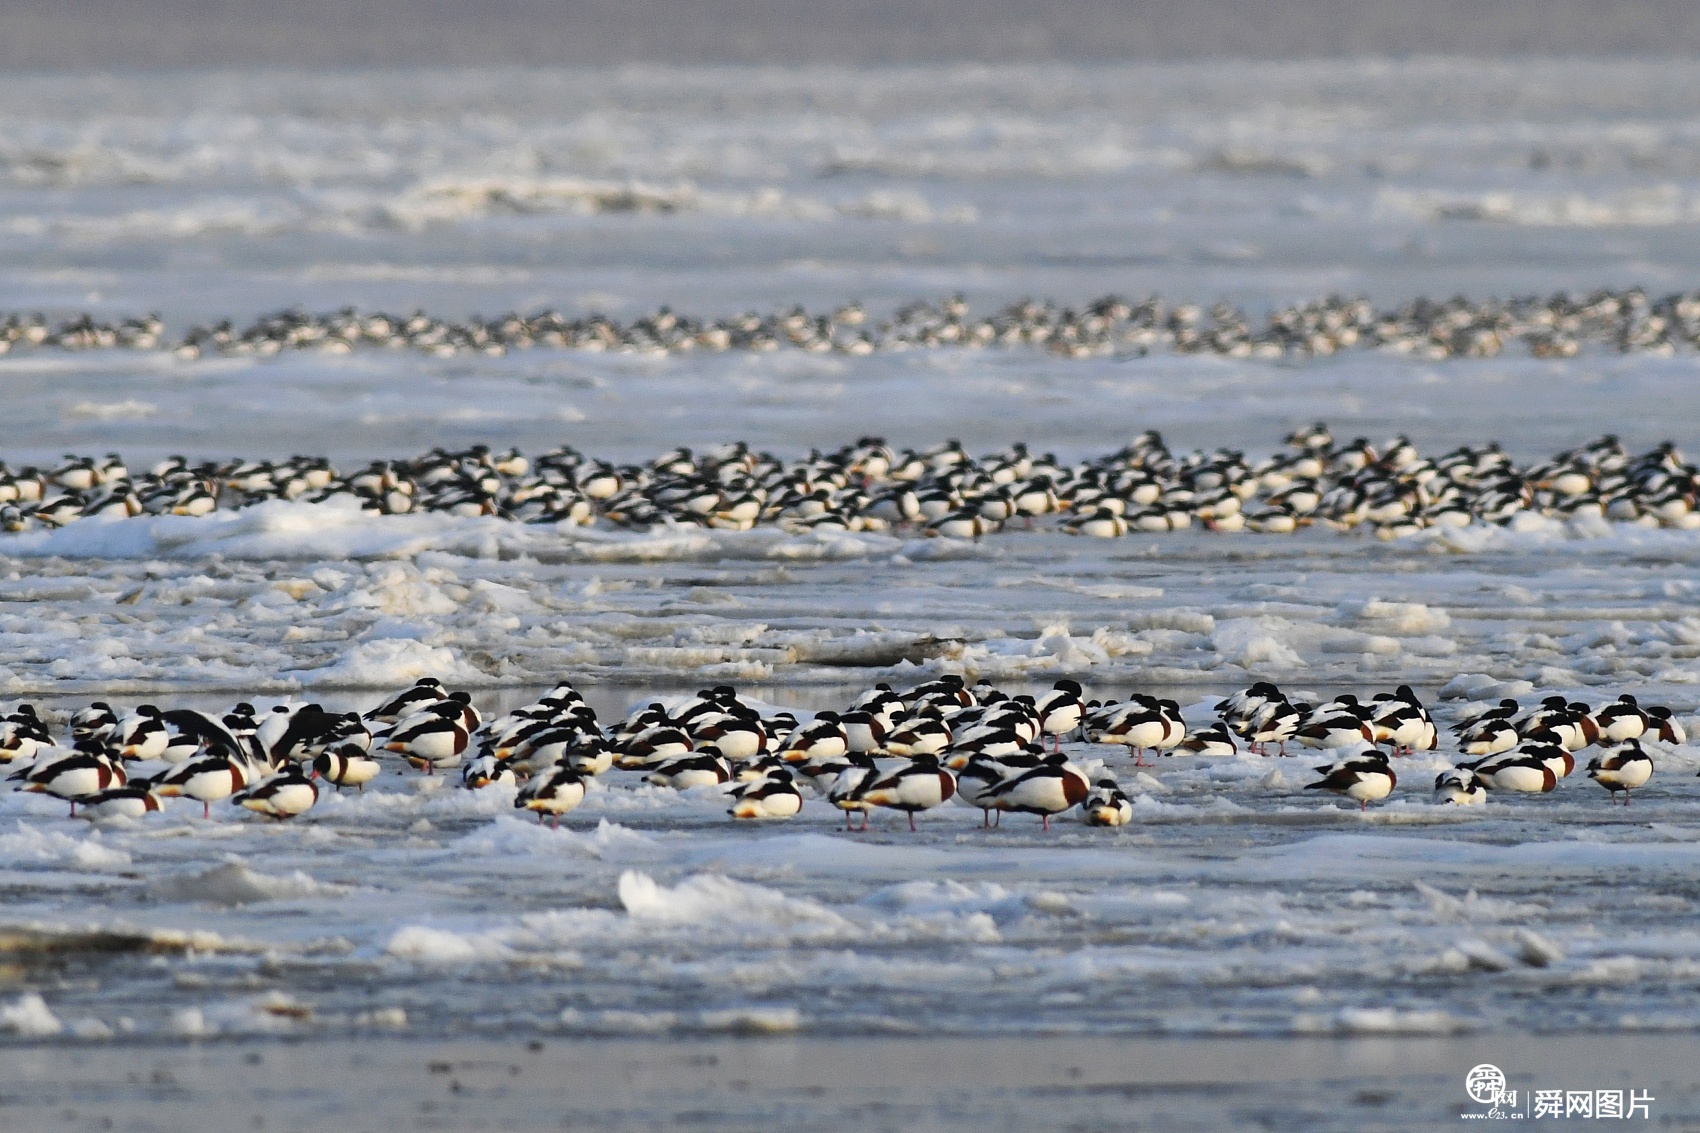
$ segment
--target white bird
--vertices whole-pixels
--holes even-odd
[[[751,759],[767,751],[770,739],[759,718],[722,714],[709,721],[690,726],[689,733],[695,746],[712,745],[728,759],[736,762]]]
[[[1296,730],[1295,737],[1306,747],[1327,750],[1364,747],[1373,743],[1375,734],[1373,727],[1359,716],[1351,713],[1344,713],[1323,717],[1321,709],[1311,713],[1310,718]]]
[[[1657,740],[1667,744],[1678,745],[1687,744],[1687,735],[1682,725],[1674,716],[1669,708],[1660,706],[1645,709],[1649,720],[1649,731],[1655,731]]]
[[[898,810],[907,814],[912,832],[916,829],[914,817],[917,812],[939,806],[951,798],[956,790],[955,779],[949,771],[940,766],[935,756],[916,757],[909,765],[881,775],[862,789],[861,800],[873,806]]]
[[[1267,754],[1266,748],[1269,743],[1277,744],[1281,755],[1285,755],[1285,742],[1295,734],[1303,718],[1299,710],[1283,698],[1264,703],[1236,732],[1248,740],[1253,751],[1263,749],[1263,754]]]
[[[693,746],[689,736],[682,728],[669,724],[656,724],[644,729],[619,745],[618,753],[614,761],[616,766],[628,770],[643,770],[686,755],[691,752]]]
[[[983,729],[977,727],[960,736],[945,753],[942,761],[949,770],[958,771],[977,758],[1005,761],[1031,754],[1037,756],[1043,749],[1032,744],[1016,732],[999,728]]]
[[[1278,687],[1269,682],[1257,682],[1247,688],[1232,694],[1215,705],[1215,710],[1225,725],[1238,732],[1237,724],[1248,722],[1268,703],[1285,700]]]
[[[381,770],[380,762],[373,758],[362,748],[355,744],[345,744],[333,750],[321,752],[312,762],[312,773],[335,785],[339,790],[346,786],[355,786],[363,792],[364,785],[378,776]]]
[[[649,783],[681,790],[722,784],[731,780],[732,774],[729,766],[716,747],[704,747],[688,754],[655,766],[648,778]]]
[[[1513,753],[1538,759],[1553,772],[1556,781],[1566,778],[1575,770],[1575,759],[1569,750],[1555,743],[1550,742],[1550,733],[1537,733],[1541,738],[1521,744]]]
[[[598,735],[581,735],[578,741],[566,751],[561,761],[563,765],[567,766],[583,775],[594,777],[606,772],[613,766],[614,750]]]
[[[401,754],[413,766],[430,774],[439,769],[448,769],[459,765],[469,742],[469,730],[465,724],[461,707],[458,703],[445,699],[398,722],[383,743],[385,750]]]
[[[866,830],[872,804],[864,798],[866,789],[879,778],[879,768],[872,757],[863,753],[850,753],[843,758],[844,764],[838,771],[827,791],[828,801],[846,814],[846,831],[851,830],[851,816],[859,812],[862,816],[861,830]]]
[[[813,720],[798,725],[779,746],[780,757],[788,763],[805,763],[844,756],[848,751],[848,740],[845,730],[838,720],[837,712],[820,712]]]
[[[1387,763],[1385,755],[1371,752],[1318,769],[1325,776],[1317,782],[1306,785],[1305,790],[1326,790],[1360,802],[1360,810],[1367,809],[1367,803],[1388,797],[1396,785],[1396,775]]]
[[[585,778],[577,772],[565,767],[556,767],[539,773],[515,796],[514,807],[539,813],[540,823],[545,814],[551,816],[551,826],[557,828],[560,816],[574,809],[582,803],[586,793]]]
[[[729,812],[734,819],[776,819],[793,817],[801,810],[803,799],[790,772],[777,767],[759,778],[739,784],[731,792],[735,801]]]
[[[26,764],[33,762],[39,752],[54,745],[51,736],[31,705],[23,703],[0,723],[0,765],[13,763]]]
[[[1063,530],[1069,534],[1100,538],[1117,538],[1126,535],[1130,529],[1126,519],[1110,507],[1099,506],[1063,525]]]
[[[85,708],[72,713],[69,719],[69,723],[74,740],[103,740],[111,736],[118,724],[118,718],[109,704],[97,700]]]
[[[1131,823],[1134,813],[1132,803],[1112,778],[1099,779],[1080,804],[1087,825],[1101,827],[1118,827]]]
[[[983,829],[1001,823],[1002,811],[997,808],[995,793],[1017,770],[993,756],[975,754],[958,766],[953,762],[949,765],[956,775],[956,792],[954,797],[959,804],[983,810]],[[998,816],[995,823],[992,815]]]
[[[1469,731],[1482,722],[1492,719],[1514,720],[1520,710],[1519,702],[1514,699],[1507,698],[1499,701],[1497,705],[1475,708],[1468,708],[1461,710],[1451,730],[1459,734]]]
[[[1234,742],[1232,734],[1225,724],[1219,723],[1191,733],[1170,751],[1169,755],[1230,756],[1237,754],[1237,746]]]
[[[210,802],[227,798],[244,788],[249,780],[245,761],[231,755],[219,753],[207,755],[178,764],[162,778],[156,779],[153,785],[154,792],[164,797],[186,796],[203,802],[203,817],[210,817]]]
[[[1621,694],[1616,702],[1609,704],[1594,714],[1601,742],[1613,744],[1638,739],[1647,731],[1650,721],[1648,714],[1641,710],[1635,697],[1629,694]]]
[[[122,758],[138,760],[162,759],[170,740],[169,730],[158,709],[151,705],[141,705],[134,712],[120,719],[113,731],[113,739]]]
[[[501,759],[529,772],[562,763],[570,750],[579,744],[585,734],[575,726],[560,727],[546,721],[538,721],[538,726],[527,735],[512,737],[507,744],[486,745],[482,753],[493,758]]]
[[[998,810],[1041,815],[1045,831],[1049,831],[1049,819],[1080,804],[1090,792],[1091,786],[1081,769],[1053,755],[1038,766],[1014,776],[998,786],[992,793]]]
[[[462,786],[468,789],[477,790],[494,785],[517,786],[517,777],[510,762],[485,753],[467,762],[461,769]]]
[[[1479,757],[1491,756],[1513,748],[1520,742],[1521,738],[1513,722],[1506,717],[1492,716],[1473,723],[1470,728],[1458,734],[1459,750],[1464,754]]]
[[[1387,695],[1371,708],[1371,722],[1375,743],[1392,745],[1396,753],[1406,754],[1434,750],[1438,747],[1438,734],[1432,719],[1408,685],[1400,685],[1394,695]]]
[[[949,725],[942,720],[931,716],[916,716],[900,723],[886,736],[885,749],[895,755],[904,756],[937,755],[952,743],[952,731]]]
[[[113,788],[82,797],[79,801],[83,808],[80,817],[93,821],[102,821],[114,818],[140,818],[146,814],[160,811],[162,807],[160,799],[147,788],[142,786],[124,786]]]
[[[30,766],[15,771],[7,778],[24,782],[19,791],[49,794],[69,802],[71,815],[75,817],[78,800],[127,783],[127,776],[121,761],[109,756],[100,748],[79,748],[70,750],[52,748],[44,749]]]
[[[1534,793],[1550,792],[1554,789],[1559,777],[1540,754],[1517,749],[1464,766],[1474,771],[1479,780],[1489,789]]]
[[[269,777],[235,795],[232,801],[238,805],[280,821],[300,815],[310,809],[318,801],[318,786],[297,766],[293,764],[280,773]]]
[[[1435,801],[1442,804],[1475,805],[1484,802],[1488,791],[1472,769],[1460,767],[1446,770],[1437,776],[1434,788]]]
[[[303,705],[277,705],[258,722],[255,734],[263,750],[271,752],[289,729],[292,718],[306,707]]]
[[[1593,758],[1588,765],[1588,775],[1610,792],[1615,801],[1616,792],[1623,792],[1624,806],[1629,806],[1631,790],[1645,785],[1650,779],[1654,770],[1652,759],[1642,748],[1639,742],[1632,739]]]
[[[1126,702],[1104,706],[1087,719],[1088,738],[1094,742],[1127,746],[1135,752],[1137,765],[1142,765],[1145,750],[1166,750],[1181,742],[1185,734],[1185,724],[1179,717],[1178,705],[1136,693]]]
[[[860,710],[840,714],[838,721],[845,731],[850,752],[866,754],[882,754],[885,750],[885,740],[890,728],[890,720],[881,714],[865,710]]]
[[[404,717],[429,704],[441,701],[448,697],[441,681],[430,677],[418,678],[413,686],[365,714],[366,719],[381,723],[394,724]]]
[[[167,745],[159,758],[168,763],[179,765],[204,754],[220,754],[237,755],[245,750],[245,746],[226,723],[205,713],[192,709],[174,709],[160,713],[170,733]]]
[[[1060,751],[1061,738],[1075,732],[1079,727],[1086,712],[1082,686],[1076,681],[1066,679],[1055,682],[1052,691],[1039,698],[1035,706],[1042,734],[1053,737],[1055,749]]]

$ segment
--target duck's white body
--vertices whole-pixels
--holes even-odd
[[[953,775],[931,758],[921,758],[909,765],[880,776],[862,789],[861,799],[869,805],[902,811],[908,815],[912,831],[915,827],[914,816],[917,812],[940,806],[955,794],[956,784]]]
[[[1348,759],[1318,770],[1324,777],[1316,783],[1308,784],[1305,789],[1326,790],[1359,802],[1361,810],[1367,808],[1368,803],[1386,798],[1396,786],[1396,776],[1383,757],[1367,756]]]
[[[1455,805],[1478,805],[1486,801],[1488,791],[1474,772],[1466,768],[1456,768],[1440,773],[1435,782],[1434,794],[1436,803]]]
[[[1099,827],[1119,827],[1131,823],[1134,813],[1132,802],[1113,780],[1106,778],[1098,781],[1080,804],[1087,825]]]
[[[377,777],[381,771],[381,764],[355,745],[345,745],[332,751],[322,752],[313,762],[313,772],[339,788],[352,786],[362,790],[364,785]]]
[[[760,778],[741,785],[733,791],[735,800],[729,812],[734,819],[781,819],[793,817],[802,809],[803,799],[790,774],[784,771],[774,771]]]
[[[1603,753],[1589,762],[1588,776],[1614,795],[1622,791],[1625,805],[1629,804],[1630,792],[1645,785],[1650,779],[1654,770],[1653,761],[1636,740],[1630,740],[1618,747]]]
[[[556,768],[538,774],[516,795],[514,807],[539,813],[540,821],[544,815],[550,816],[552,826],[557,826],[560,816],[573,810],[583,802],[586,792],[585,778],[568,768]]]
[[[665,762],[655,767],[647,778],[651,784],[683,790],[726,783],[732,779],[730,767],[714,748],[704,748],[689,755]]]
[[[167,797],[189,797],[203,802],[204,817],[210,817],[210,803],[228,798],[245,787],[248,779],[244,762],[227,755],[209,755],[180,764],[153,788],[155,793]]]
[[[1475,772],[1480,781],[1491,790],[1499,790],[1532,793],[1544,793],[1553,790],[1559,778],[1548,763],[1538,756],[1511,752],[1477,765]]]
[[[318,799],[318,786],[295,766],[262,781],[236,795],[233,801],[244,808],[277,820],[286,820],[304,813],[313,807]]]
[[[160,799],[146,788],[125,786],[111,789],[82,797],[79,801],[82,807],[79,817],[94,821],[104,821],[114,819],[137,819],[162,809]]]
[[[1048,831],[1050,816],[1062,813],[1080,804],[1090,794],[1091,786],[1083,772],[1072,764],[1048,762],[1010,778],[993,791],[995,806],[1000,810],[1040,815]]]

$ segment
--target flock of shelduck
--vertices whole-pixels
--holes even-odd
[[[80,519],[199,515],[280,501],[337,504],[380,515],[427,512],[464,517],[489,516],[565,529],[604,523],[636,530],[779,528],[793,534],[863,532],[911,533],[966,539],[1042,525],[1077,536],[1110,538],[1200,528],[1222,533],[1286,534],[1311,526],[1394,539],[1430,530],[1485,524],[1512,526],[1529,517],[1700,529],[1700,470],[1670,443],[1633,455],[1611,434],[1536,464],[1518,464],[1495,444],[1465,446],[1429,459],[1403,435],[1375,445],[1363,437],[1341,443],[1321,422],[1289,434],[1284,449],[1261,461],[1229,448],[1175,453],[1151,430],[1113,453],[1071,462],[1020,445],[974,457],[955,439],[921,450],[893,448],[877,437],[791,461],[735,443],[703,450],[673,449],[644,464],[615,464],[564,446],[536,457],[478,446],[342,471],[318,457],[194,462],[180,455],[134,471],[120,456],[70,456],[54,468],[0,466],[0,529],[13,532],[60,527]]]
[[[875,319],[860,303],[850,302],[827,313],[812,313],[800,305],[721,318],[688,316],[665,307],[627,322],[596,312],[574,317],[555,310],[458,320],[355,310],[316,314],[293,308],[264,315],[241,328],[229,320],[194,326],[173,343],[157,314],[105,322],[87,313],[52,322],[40,314],[13,314],[0,320],[0,352],[27,348],[169,350],[187,361],[210,355],[266,357],[301,350],[346,354],[361,349],[410,349],[434,356],[493,355],[534,348],[651,354],[794,350],[855,356],[912,349],[1040,348],[1065,358],[1135,357],[1158,351],[1265,360],[1298,360],[1358,349],[1378,349],[1428,360],[1491,357],[1518,343],[1535,357],[1571,357],[1587,344],[1623,353],[1670,354],[1700,346],[1700,292],[1652,296],[1633,288],[1479,301],[1417,299],[1396,308],[1378,310],[1366,299],[1337,297],[1273,308],[1258,322],[1230,303],[1168,303],[1155,296],[1134,302],[1111,294],[1076,306],[1021,300],[991,315],[973,315],[962,296],[901,304],[886,319]]]
[[[1010,813],[1035,815],[1048,830],[1052,818],[1078,808],[1086,825],[1116,827],[1133,821],[1133,801],[1088,745],[1125,748],[1143,768],[1148,754],[1159,757],[1286,753],[1289,743],[1341,755],[1304,789],[1334,792],[1366,806],[1393,793],[1399,756],[1438,749],[1441,731],[1408,685],[1362,700],[1349,693],[1320,704],[1294,703],[1270,682],[1260,682],[1216,704],[1217,723],[1190,729],[1176,701],[1139,694],[1111,702],[1087,700],[1081,684],[1065,679],[1037,698],[946,675],[898,692],[882,682],[839,709],[804,718],[742,698],[732,686],[717,686],[670,705],[650,700],[606,728],[569,682],[534,703],[485,721],[466,694],[427,677],[364,713],[328,711],[318,704],[286,704],[262,712],[243,702],[224,715],[143,705],[123,714],[102,701],[68,715],[63,746],[32,705],[19,705],[0,722],[0,758],[21,790],[54,795],[87,819],[142,818],[177,796],[203,803],[203,818],[223,799],[279,821],[306,813],[319,801],[321,784],[363,790],[390,762],[430,775],[455,771],[465,789],[512,788],[515,805],[553,823],[583,803],[591,780],[614,771],[637,773],[646,784],[680,790],[712,788],[726,793],[734,819],[788,819],[801,813],[806,798],[819,798],[844,813],[846,829],[866,829],[874,810],[900,811],[914,830],[916,815],[954,801],[981,810],[986,827]],[[1492,792],[1549,792],[1576,768],[1576,753],[1598,745],[1587,775],[1624,802],[1650,779],[1654,763],[1641,741],[1686,744],[1685,730],[1667,707],[1643,707],[1627,693],[1599,710],[1552,695],[1527,712],[1513,699],[1465,713],[1451,728],[1462,761],[1440,773],[1433,788],[1436,803],[1479,804]]]

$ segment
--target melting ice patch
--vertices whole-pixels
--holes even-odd
[[[844,917],[811,900],[790,897],[780,891],[709,874],[693,875],[672,887],[662,886],[646,873],[628,869],[619,878],[617,896],[632,919],[673,925],[690,924],[719,927],[745,933],[768,929],[810,937],[854,935],[856,927]]]
[[[512,950],[503,942],[489,934],[460,932],[426,926],[413,925],[401,928],[391,936],[384,949],[388,955],[426,965],[459,965],[479,961],[505,960],[513,956]]]
[[[1302,667],[1306,664],[1297,652],[1284,643],[1283,637],[1292,631],[1292,624],[1288,619],[1272,617],[1230,619],[1215,623],[1211,636],[1211,644],[1223,660],[1248,670],[1279,671]]]
[[[31,992],[21,996],[11,1004],[0,1005],[0,1031],[10,1032],[24,1038],[39,1038],[60,1034],[64,1029],[64,1024],[49,1008],[41,995]]]
[[[1331,1015],[1302,1014],[1294,1018],[1292,1029],[1294,1033],[1308,1035],[1324,1034],[1422,1036],[1453,1034],[1470,1028],[1445,1010],[1400,1010],[1393,1008],[1348,1008]]]
[[[452,650],[432,647],[413,639],[381,639],[359,643],[342,652],[331,664],[312,670],[298,670],[284,674],[285,678],[293,678],[306,688],[371,688],[404,687],[425,676],[465,681],[466,675]]]
[[[108,845],[98,830],[83,838],[75,837],[62,831],[18,821],[14,832],[0,835],[0,856],[10,864],[27,863],[42,865],[61,864],[80,869],[95,870],[121,869],[132,864],[131,854]]]
[[[504,858],[567,855],[599,859],[618,854],[622,851],[641,851],[656,845],[652,838],[603,817],[592,832],[586,833],[567,828],[549,828],[540,823],[524,821],[509,815],[501,815],[488,825],[457,840],[453,847],[458,856]]]
[[[299,869],[283,876],[256,872],[243,862],[233,861],[204,871],[191,871],[166,877],[150,884],[150,894],[163,901],[200,902],[225,905],[237,905],[255,902],[343,896],[349,887],[320,883]]]

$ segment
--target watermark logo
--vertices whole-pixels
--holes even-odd
[[[1464,1078],[1465,1090],[1470,1099],[1487,1110],[1462,1113],[1461,1117],[1468,1120],[1615,1119],[1650,1119],[1652,1105],[1656,1100],[1649,1091],[1613,1089],[1534,1089],[1524,1092],[1520,1100],[1518,1090],[1510,1088],[1505,1073],[1493,1063],[1475,1065]]]
[[[1473,1101],[1483,1105],[1496,1105],[1506,1091],[1507,1081],[1502,1071],[1494,1064],[1484,1063],[1471,1068],[1465,1079],[1466,1091]]]

